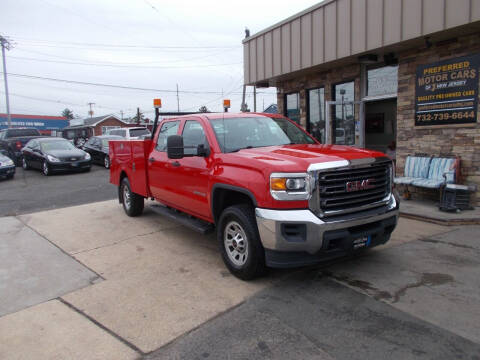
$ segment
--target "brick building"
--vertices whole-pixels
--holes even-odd
[[[260,87],[276,86],[278,94],[278,109],[307,129],[324,144],[344,144],[384,151],[396,141],[396,172],[403,173],[406,155],[422,153],[434,156],[443,155],[456,155],[461,157],[461,177],[458,182],[480,184],[480,127],[478,117],[478,94],[480,59],[480,0],[326,0],[262,31],[244,39],[244,84]],[[422,195],[434,196],[433,192],[422,191]]]

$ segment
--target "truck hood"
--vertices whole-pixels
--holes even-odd
[[[296,145],[287,145],[245,149],[239,150],[238,152],[226,154],[231,156],[234,161],[248,160],[248,162],[260,162],[264,168],[275,168],[275,171],[305,171],[310,164],[344,160],[351,160],[372,157],[381,157],[386,155],[380,152],[339,145],[317,145],[300,144]]]

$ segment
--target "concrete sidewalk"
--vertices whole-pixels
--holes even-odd
[[[307,290],[322,293],[323,285],[327,294],[331,286],[326,283],[310,282],[312,271],[350,291],[345,292],[345,306],[359,306],[358,299],[369,298],[367,303],[380,301],[386,318],[399,317],[391,312],[408,313],[408,317],[430,324],[425,328],[439,334],[435,339],[443,342],[445,331],[452,331],[460,338],[476,343],[479,338],[474,322],[480,290],[472,274],[479,269],[478,262],[472,254],[478,250],[473,242],[442,245],[472,235],[451,232],[459,229],[402,218],[388,245],[376,249],[364,257],[323,268],[295,271],[271,271],[267,277],[253,282],[243,282],[231,276],[222,263],[214,235],[202,236],[175,224],[146,209],[143,217],[128,218],[116,200],[24,215],[17,218],[0,218],[5,223],[11,224],[13,230],[1,233],[0,254],[0,273],[5,285],[0,294],[0,305],[7,304],[0,320],[0,359],[49,358],[88,359],[132,359],[149,354],[156,358],[191,358],[195,353],[187,351],[192,341],[190,334],[202,334],[199,339],[209,335],[201,330],[228,318],[230,313],[262,299],[262,307],[269,307],[265,298],[271,291],[280,297],[291,297],[293,273],[299,286],[305,279],[305,286],[321,287]],[[259,323],[249,330],[247,321],[210,331],[220,339],[222,331],[237,332],[245,327],[246,344],[250,343],[259,331],[279,325],[279,333],[271,332],[267,347],[272,349],[269,356],[262,345],[247,353],[231,349],[231,354],[255,356],[263,354],[267,358],[282,358],[288,347],[297,349],[290,358],[303,354],[305,358],[329,359],[340,355],[330,348],[321,346],[300,328],[285,327],[284,320],[258,314],[251,320]],[[218,348],[206,352],[219,359],[228,354],[227,339],[219,340]],[[454,322],[447,310],[451,306],[459,306],[460,317]],[[289,309],[300,318],[308,316],[306,308]],[[275,349],[271,348],[282,337],[286,342]],[[406,328],[398,331],[397,336],[406,336]],[[346,332],[352,331],[347,323],[341,325]],[[26,258],[17,248],[22,243]],[[453,253],[442,247],[454,246]],[[205,342],[215,344],[215,339]],[[371,346],[381,346],[372,341]],[[428,304],[436,307],[428,310]]]

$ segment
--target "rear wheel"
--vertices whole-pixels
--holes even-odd
[[[108,155],[107,154],[104,158],[104,165],[106,169],[109,169],[110,167],[110,160]]]
[[[144,207],[144,198],[137,194],[132,192],[128,178],[125,177],[122,181],[120,186],[121,186],[119,195],[121,196],[121,200],[124,210],[128,216],[134,217],[142,214]]]
[[[51,171],[47,161],[45,160],[43,163],[42,168],[42,172],[45,176],[49,176],[51,173]]]
[[[30,168],[30,166],[28,164],[26,158],[25,160],[25,156],[22,160],[22,168],[25,170],[29,170]]]
[[[224,210],[220,218],[217,235],[223,260],[230,272],[237,277],[243,280],[250,280],[263,275],[266,269],[265,262],[265,254],[264,249],[261,243],[252,207],[246,204],[242,204],[229,207]]]

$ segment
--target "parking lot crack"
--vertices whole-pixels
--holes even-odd
[[[466,245],[453,243],[453,242],[439,240],[428,238],[422,238],[424,239],[419,239],[420,241],[429,243],[438,244],[442,244],[450,246],[459,248],[472,250],[476,251],[480,251],[474,247]]]
[[[393,298],[392,303],[397,303],[400,299],[402,297],[406,294],[408,290],[419,287],[424,286],[435,286],[444,284],[455,281],[451,275],[438,273],[423,273],[420,280],[414,283],[408,284],[404,286],[398,290],[393,294]]]
[[[32,227],[27,224],[20,216],[14,217],[19,220],[24,226],[28,228],[39,236],[45,240],[60,251],[65,255],[69,257],[81,265],[89,270],[93,273],[99,278],[93,282],[98,282],[98,279],[105,280],[105,278],[94,270],[85,264],[80,261],[71,254],[68,253],[56,244],[51,241]]]
[[[145,354],[142,350],[132,343],[108,328],[86,313],[72,304],[60,297],[58,300],[74,311],[81,315],[112,336],[130,348],[143,356]]]

